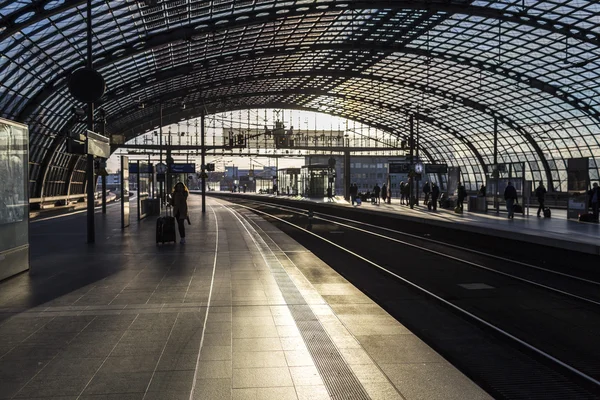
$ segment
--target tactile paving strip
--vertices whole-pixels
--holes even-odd
[[[370,399],[364,388],[349,367],[306,301],[263,238],[257,233],[253,237],[267,264],[270,269],[287,304],[293,318],[320,374],[331,398],[335,400],[355,400]],[[249,231],[257,232],[247,221],[243,220]]]

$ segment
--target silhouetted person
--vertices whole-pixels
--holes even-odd
[[[504,193],[504,197],[506,201],[506,205],[508,213],[508,218],[510,219],[514,219],[514,213],[513,208],[515,203],[517,199],[517,192],[515,188],[510,181],[508,184],[506,188]]]
[[[381,197],[385,203],[388,196],[387,184],[383,184],[381,190]]]
[[[466,199],[467,193],[465,187],[459,182],[458,181],[457,194],[457,208],[460,209],[460,212],[463,212],[463,204],[465,197]]]
[[[590,202],[592,209],[594,217],[595,222],[599,222],[599,216],[600,194],[600,189],[598,185],[598,183],[594,182],[593,187],[588,193],[590,197]]]
[[[373,193],[374,203],[380,204],[380,194],[381,190],[378,184],[376,183],[373,189]]]
[[[545,196],[547,192],[547,191],[543,184],[543,181],[539,181],[539,184],[535,191],[535,195],[539,204],[539,206],[537,212],[537,217],[541,217],[540,213],[543,213],[545,206]]]
[[[424,200],[425,205],[429,204],[428,203],[431,190],[429,182],[425,182],[424,187],[423,185]]]
[[[486,197],[486,187],[485,185],[481,185],[481,186],[478,193],[478,197]]]
[[[432,210],[437,210],[438,199],[440,195],[440,190],[437,184],[435,183],[433,183],[431,193]]]

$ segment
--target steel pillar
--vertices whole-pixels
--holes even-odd
[[[344,152],[344,197],[348,202],[350,198],[349,190],[350,190],[351,181],[350,160],[350,151],[346,150]]]
[[[86,160],[87,202],[87,243],[95,243],[95,231],[94,208],[95,198],[94,159],[93,155],[87,153]],[[92,7],[92,0],[87,0],[87,67],[91,69],[93,67],[92,52],[92,15],[91,11]],[[88,103],[87,112],[87,126],[88,130],[93,131],[94,107],[94,103]]]
[[[201,116],[201,174],[202,196],[202,213],[206,213],[206,181],[205,177],[206,172],[205,159],[206,152],[205,143],[205,115],[203,110]]]

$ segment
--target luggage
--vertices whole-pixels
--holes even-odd
[[[519,204],[514,204],[513,207],[513,212],[516,213],[523,213],[523,207]]]
[[[432,203],[432,201],[428,201],[427,204],[428,211],[429,210],[431,211],[433,206]]]
[[[546,218],[550,218],[551,216],[551,210],[548,208],[544,208],[543,213],[544,217]]]
[[[165,216],[160,217],[157,219],[156,230],[156,241],[157,245],[160,242],[164,244],[166,242],[176,242],[175,219],[172,215],[172,210],[170,206],[167,206]],[[171,210],[171,213],[168,212]]]
[[[583,214],[579,216],[579,221],[582,222],[595,222],[595,219],[594,214],[588,213],[587,214]]]
[[[360,206],[362,201],[360,197],[357,197],[356,202],[357,206]]]
[[[454,209],[454,212],[458,214],[462,214],[463,212],[463,211],[461,207],[457,205]]]

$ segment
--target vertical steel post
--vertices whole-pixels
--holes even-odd
[[[350,199],[350,192],[349,194],[351,182],[350,159],[350,151],[348,150],[344,150],[344,196],[345,200],[349,201]]]
[[[202,213],[206,213],[206,181],[205,176],[206,172],[205,157],[206,153],[205,142],[205,115],[204,110],[201,113],[201,174],[202,196]]]
[[[416,125],[416,140],[415,153],[415,157],[418,163],[420,163],[419,154],[419,121],[417,118]],[[416,179],[417,184],[416,185],[415,189],[416,193],[416,198],[415,205],[419,205],[419,185],[420,179]]]
[[[163,106],[162,101],[159,105],[160,110],[159,123],[159,156],[160,160],[159,163],[162,164],[163,162]],[[160,204],[162,208],[164,201],[164,188],[166,177],[163,177],[163,181],[159,182],[159,188]]]
[[[412,114],[409,116],[410,136],[410,148],[409,146],[410,170],[414,172],[414,158],[413,160],[414,152],[414,117]],[[413,194],[413,189],[414,185],[413,183],[415,176],[409,177],[409,199],[408,199],[411,210],[414,208],[414,204],[412,200]]]
[[[95,243],[95,228],[94,211],[95,195],[94,160],[93,155],[87,153],[86,158],[87,202],[87,243]],[[92,0],[87,0],[87,67],[91,69],[93,67],[92,52],[92,11],[91,13],[92,4]],[[88,103],[87,112],[87,129],[93,131],[94,103]]]
[[[494,165],[493,170],[493,179],[495,183],[494,198],[494,205],[496,209],[496,213],[499,213],[498,193],[499,189],[498,187],[499,177],[499,173],[497,155],[498,151],[497,147],[498,137],[498,123],[497,118],[494,118],[494,125],[493,132],[494,136],[493,145],[493,161]]]
[[[101,178],[102,196],[102,213],[105,214],[106,214],[106,176],[103,174]]]
[[[105,168],[102,172],[101,180],[101,184],[102,196],[101,194],[102,202],[102,214],[106,214],[106,183]],[[101,124],[102,130],[101,134],[106,136],[106,120],[104,119]],[[103,162],[106,163],[106,161]]]

